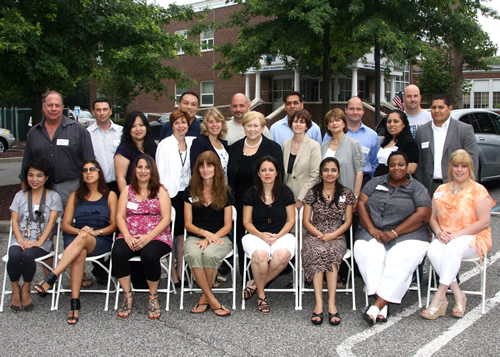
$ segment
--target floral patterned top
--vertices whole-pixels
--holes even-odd
[[[138,201],[136,198],[136,193],[132,186],[128,185],[128,201],[126,211],[126,219],[127,227],[131,235],[147,234],[155,228],[161,220],[159,197],[160,193],[159,191],[154,199],[146,199],[143,201]],[[169,226],[162,233],[153,239],[161,241],[172,247],[172,238]],[[123,239],[122,233],[120,233],[117,239]]]

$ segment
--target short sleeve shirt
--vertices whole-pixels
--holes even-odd
[[[248,189],[243,198],[243,204],[246,206],[253,206],[252,217],[252,221],[255,227],[261,232],[266,232],[275,234],[280,232],[287,220],[287,216],[286,207],[295,203],[294,195],[291,189],[287,186],[283,186],[282,197],[280,201],[276,201],[269,205],[265,204],[262,200],[255,197],[255,188],[253,186]]]

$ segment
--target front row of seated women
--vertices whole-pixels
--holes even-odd
[[[375,297],[375,302],[364,310],[363,317],[370,326],[388,320],[388,303],[400,303],[410,285],[413,272],[427,254],[439,277],[439,287],[430,306],[421,313],[422,317],[433,320],[446,314],[448,303],[445,292],[450,288],[456,301],[451,313],[455,318],[464,316],[467,300],[456,280],[462,258],[482,257],[491,248],[490,209],[494,202],[484,187],[474,181],[471,157],[465,150],[458,150],[450,158],[448,177],[450,182],[436,189],[432,203],[425,188],[408,174],[408,158],[403,152],[395,151],[388,156],[388,174],[371,179],[363,188],[357,206],[361,224],[357,233],[353,251],[368,294]],[[133,300],[129,259],[134,256],[140,256],[149,290],[148,315],[151,320],[161,317],[157,293],[161,272],[160,258],[172,250],[172,235],[170,231],[171,203],[168,193],[162,185],[153,159],[145,153],[138,157],[131,175],[131,184],[124,189],[118,202],[115,194],[107,189],[99,163],[92,159],[83,163],[79,189],[69,197],[62,224],[65,250],[56,268],[34,288],[45,295],[62,272],[70,266],[72,298],[67,323],[74,324],[79,320],[79,298],[86,257],[99,255],[109,251],[116,228],[120,231],[112,250],[114,273],[123,289],[124,298],[118,316],[124,318],[131,315]],[[296,237],[290,233],[296,223],[294,193],[284,184],[279,164],[273,156],[264,156],[257,162],[257,179],[243,197],[243,223],[248,233],[241,239],[245,254],[250,258],[253,278],[244,289],[244,298],[249,299],[256,293],[258,311],[267,315],[271,310],[264,288],[286,267],[296,250]],[[203,292],[191,313],[203,313],[210,307],[217,316],[229,316],[231,312],[217,300],[211,290],[219,263],[233,248],[228,236],[232,226],[232,205],[234,200],[225,182],[220,160],[215,153],[208,151],[201,154],[195,164],[191,181],[184,193],[185,228],[188,236],[184,243],[185,258]],[[311,320],[313,324],[321,324],[323,320],[323,278],[327,280],[329,324],[337,325],[342,321],[335,302],[337,272],[346,250],[345,233],[351,225],[355,200],[352,191],[340,184],[339,178],[342,173],[336,158],[327,157],[320,164],[320,180],[303,198],[304,227],[306,232],[301,253],[306,281],[313,281],[316,302]],[[17,194],[11,206],[14,237],[10,243],[7,269],[12,285],[12,311],[33,309],[29,289],[35,270],[35,260],[50,251],[50,236],[61,208],[60,197],[50,189],[51,166],[43,159],[28,164],[25,172],[28,189]],[[430,245],[428,223],[436,237]],[[24,282],[22,289],[18,283],[22,274]]]

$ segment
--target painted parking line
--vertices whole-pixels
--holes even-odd
[[[418,303],[415,303],[402,311],[396,315],[391,315],[391,318],[384,324],[377,324],[373,327],[362,332],[349,337],[336,347],[336,352],[341,356],[356,356],[352,351],[352,348],[361,342],[381,332],[395,324],[401,320],[413,314],[419,310]],[[475,266],[474,268],[465,272],[460,274],[460,279],[461,283],[464,283],[481,272]],[[450,339],[454,337],[471,325],[464,325],[459,322],[450,327],[455,334]],[[487,311],[498,304],[495,299],[500,299],[500,291],[492,298],[488,300],[487,307]],[[500,251],[488,258],[488,266],[490,266],[500,259]],[[464,320],[469,314],[479,308],[479,312],[480,316],[477,319],[481,317],[481,304],[477,307],[468,313],[460,320]],[[460,323],[460,327],[455,330],[454,326]],[[476,315],[472,315],[471,318],[466,320],[474,319]],[[473,320],[470,324],[474,323],[477,320]],[[428,354],[423,354],[420,356],[425,356]],[[450,341],[446,339],[447,343]]]
[[[449,327],[446,331],[442,333],[433,340],[416,352],[415,356],[422,357],[432,355],[473,324],[483,316],[481,312],[482,308],[481,304],[472,310],[466,313],[464,317],[459,319],[456,323]],[[493,308],[497,306],[500,302],[500,291],[495,296],[486,300],[486,306],[485,313],[488,313]]]

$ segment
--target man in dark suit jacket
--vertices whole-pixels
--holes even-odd
[[[432,99],[431,108],[432,121],[422,125],[417,129],[416,138],[419,147],[420,161],[415,174],[416,179],[420,181],[428,190],[431,197],[439,185],[448,181],[448,165],[451,154],[458,149],[465,149],[472,157],[475,173],[477,178],[479,165],[477,144],[472,126],[451,118],[450,113],[453,108],[449,97],[444,95],[437,95]],[[439,166],[434,165],[437,162]]]

